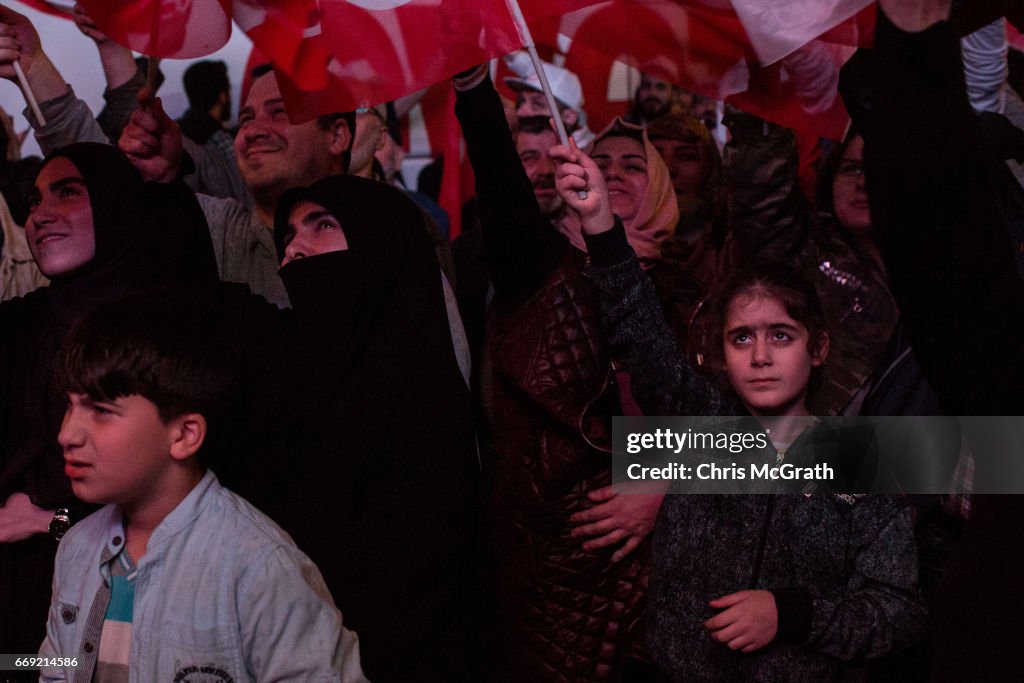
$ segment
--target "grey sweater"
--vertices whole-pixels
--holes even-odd
[[[909,512],[903,500],[877,496],[813,495],[669,495],[662,504],[653,539],[648,645],[651,658],[670,680],[830,681],[857,678],[857,662],[890,653],[914,641],[925,625],[925,609],[917,585],[918,565]],[[599,312],[612,351],[628,367],[636,400],[647,414],[715,415],[744,414],[743,408],[730,402],[680,358],[653,287],[635,259],[619,222],[612,231],[587,239]],[[769,590],[775,598],[779,618],[776,638],[760,651],[746,654],[733,651],[712,639],[702,624],[717,613],[707,602],[748,588]],[[804,434],[790,449],[786,459],[814,459],[814,450],[830,440],[825,427]]]

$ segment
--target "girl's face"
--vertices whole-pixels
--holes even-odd
[[[637,216],[648,185],[647,161],[643,144],[634,138],[614,135],[603,139],[596,143],[592,157],[601,170],[606,180],[612,210],[624,223]]]
[[[96,250],[92,208],[85,182],[75,165],[66,157],[56,157],[42,168],[29,195],[29,214],[25,228],[29,248],[40,271],[50,279],[71,274],[92,260]]]
[[[812,353],[809,347],[810,333],[806,327],[789,316],[781,302],[763,290],[755,290],[741,293],[734,297],[728,306],[724,330],[724,357],[730,383],[748,410],[755,416],[807,416],[806,393],[812,369],[822,365],[827,354],[827,336],[817,344],[818,352]]]
[[[339,221],[327,208],[307,200],[302,200],[295,205],[291,212],[285,237],[285,256],[281,263],[282,267],[290,262],[298,259],[330,252],[348,250],[348,243]]]

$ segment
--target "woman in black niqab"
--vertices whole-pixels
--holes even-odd
[[[291,211],[303,200],[322,206],[338,220],[349,249],[293,260],[279,271],[294,309],[296,334],[267,373],[264,391],[250,417],[247,477],[235,487],[284,527],[319,566],[348,626],[359,633],[362,663],[369,679],[376,681],[471,681],[469,612],[474,598],[478,467],[469,392],[458,370],[447,320],[439,266],[420,211],[403,193],[383,184],[350,176],[336,176],[284,193],[276,208],[275,239],[283,260]]]
[[[0,304],[0,504],[17,491],[28,495],[33,505],[48,511],[69,506],[73,520],[84,512],[73,498],[56,438],[64,413],[66,399],[53,389],[51,371],[53,358],[69,327],[100,303],[111,301],[136,288],[157,284],[196,286],[217,281],[216,263],[205,220],[193,194],[181,182],[162,185],[144,182],[129,161],[112,146],[81,142],[52,152],[40,166],[40,172],[54,159],[64,157],[74,165],[88,190],[96,248],[90,261],[70,272],[51,277],[51,284],[20,298]],[[43,533],[0,546],[0,600],[6,617],[0,620],[0,652],[35,652],[44,636],[56,542]]]

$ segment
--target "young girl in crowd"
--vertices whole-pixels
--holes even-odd
[[[811,681],[836,680],[849,675],[860,660],[884,655],[913,641],[924,624],[924,608],[917,589],[917,564],[909,513],[901,502],[892,498],[822,495],[724,496],[668,495],[662,505],[654,535],[648,643],[650,656],[670,681],[763,680]],[[636,398],[646,414],[749,415],[773,426],[774,445],[766,454],[777,462],[813,457],[820,444],[834,438],[823,423],[799,433],[800,421],[780,422],[778,418],[808,417],[807,400],[818,370],[826,360],[829,343],[820,303],[811,286],[777,266],[736,274],[718,299],[721,364],[738,403],[692,373],[675,348],[652,287],[626,242],[620,222],[611,212],[607,190],[595,163],[577,150],[560,147],[551,152],[557,163],[556,182],[564,201],[579,217],[586,238],[602,317],[613,352],[628,365]],[[576,193],[587,189],[586,200]]]

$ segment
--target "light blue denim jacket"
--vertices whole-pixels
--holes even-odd
[[[203,680],[248,681],[363,681],[357,636],[343,627],[341,614],[335,607],[318,569],[281,529],[248,502],[221,486],[212,472],[207,472],[197,486],[155,529],[136,571],[129,680],[140,683],[155,681],[186,681],[198,674]],[[104,615],[110,598],[110,563],[124,547],[124,530],[120,507],[110,504],[74,526],[61,541],[57,554],[47,635],[39,654],[49,657],[77,657],[78,668],[42,670],[41,681],[91,681],[96,664]]]

